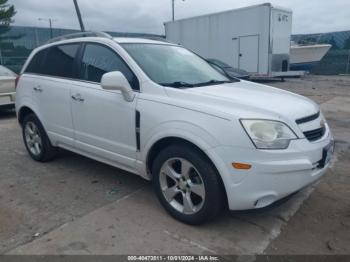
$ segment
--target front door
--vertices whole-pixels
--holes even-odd
[[[135,124],[136,105],[137,97],[131,102],[126,102],[120,91],[108,91],[101,88],[100,83],[103,73],[114,71],[119,71],[123,73],[129,81],[132,87],[138,84],[136,77],[122,59],[113,50],[108,47],[98,44],[89,43],[85,45],[80,68],[80,78],[86,82],[76,83],[72,88],[72,111],[75,130],[76,147],[79,149],[97,157],[113,162],[126,169],[133,170],[135,167],[135,162],[137,149],[136,145]]]
[[[257,35],[253,35],[251,36],[245,36],[239,37],[239,68],[249,72],[252,73],[256,73],[258,72],[259,64],[259,36]]]

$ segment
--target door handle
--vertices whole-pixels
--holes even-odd
[[[42,93],[40,92],[43,92],[43,89],[39,86],[37,86],[33,88],[34,91]]]
[[[75,101],[80,102],[84,102],[85,101],[81,96],[80,94],[75,94],[77,95],[72,95],[71,98]]]

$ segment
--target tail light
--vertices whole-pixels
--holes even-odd
[[[15,80],[15,89],[16,89],[21,76],[22,75],[18,75]]]

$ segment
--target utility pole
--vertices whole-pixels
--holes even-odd
[[[175,19],[175,0],[172,0],[172,21],[176,20]],[[184,0],[183,0],[181,1],[186,1]]]
[[[176,20],[175,19],[175,0],[172,0],[172,21]]]
[[[50,38],[53,38],[53,22],[58,20],[50,18],[38,18],[39,21],[47,21],[49,22],[50,34]]]
[[[1,48],[0,49],[0,64],[3,65],[4,65],[2,53]]]
[[[346,74],[349,75],[350,71],[349,73],[350,65],[350,48],[348,51],[348,59],[346,69]]]
[[[75,7],[79,22],[80,26],[82,32],[85,32],[85,29],[84,24],[82,19],[81,14],[77,0],[73,0]]]
[[[49,17],[49,21],[50,33],[50,37],[52,40],[53,36],[52,22],[52,21],[51,17],[50,19]]]

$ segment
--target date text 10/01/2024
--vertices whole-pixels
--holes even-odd
[[[219,261],[219,257],[215,256],[212,256],[204,255],[202,256],[128,256],[128,261]]]

